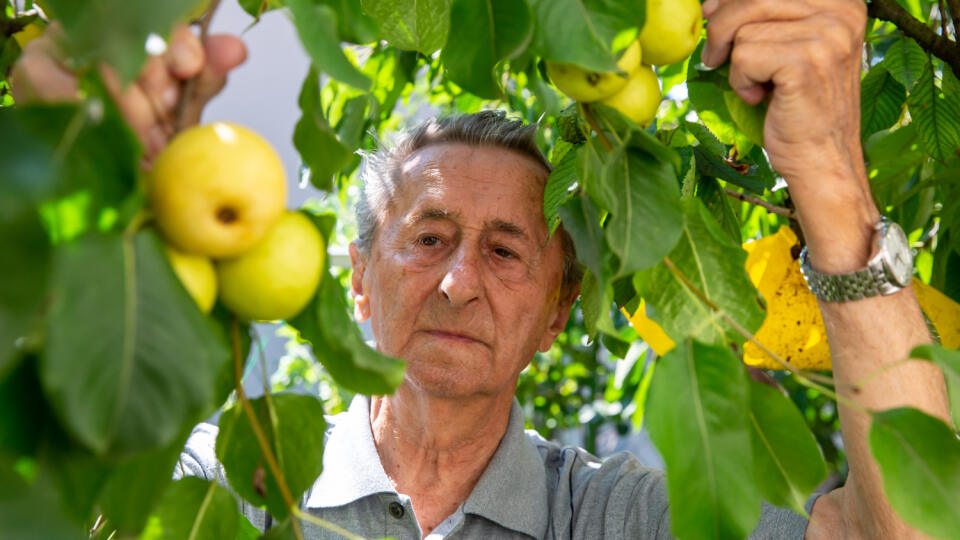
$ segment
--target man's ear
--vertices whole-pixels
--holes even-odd
[[[541,352],[548,352],[559,334],[565,329],[573,303],[580,294],[580,284],[578,283],[558,299],[556,310],[550,323],[546,331],[542,337],[538,350]]]
[[[365,322],[370,316],[370,310],[369,299],[366,295],[364,290],[363,283],[367,261],[367,257],[361,253],[355,242],[352,242],[349,246],[349,252],[353,271],[351,278],[351,295],[354,299],[354,317],[358,323]]]

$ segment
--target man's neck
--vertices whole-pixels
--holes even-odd
[[[405,383],[392,396],[371,397],[370,414],[373,437],[385,472],[399,492],[409,496],[424,536],[431,531],[469,496],[496,450],[508,424],[513,394],[451,399],[425,395]]]

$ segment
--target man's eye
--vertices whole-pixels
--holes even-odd
[[[504,248],[495,248],[494,253],[498,256],[502,258],[515,258],[515,255],[510,251]]]
[[[440,239],[436,236],[429,235],[431,236],[424,236],[419,239],[419,244],[426,247],[432,247],[437,245],[440,243]]]

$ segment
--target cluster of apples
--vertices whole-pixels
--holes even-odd
[[[614,108],[638,124],[645,127],[653,121],[661,100],[659,81],[651,66],[659,66],[673,64],[684,60],[693,52],[700,38],[703,23],[700,0],[647,0],[644,25],[636,39],[623,50],[617,64],[618,72],[598,72],[587,70],[577,65],[550,61],[546,62],[547,72],[554,84],[563,92],[574,100],[584,102],[599,102]]]
[[[234,124],[219,122],[190,128],[177,135],[157,158],[146,182],[147,193],[157,228],[165,240],[168,257],[176,274],[204,313],[209,313],[218,297],[225,307],[243,320],[275,320],[292,318],[304,308],[313,296],[321,279],[325,253],[324,241],[311,220],[300,212],[286,210],[286,180],[281,160],[269,143],[252,131]]]

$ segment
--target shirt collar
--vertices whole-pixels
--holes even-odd
[[[548,521],[548,505],[546,491],[546,478],[542,459],[536,447],[525,433],[523,415],[518,402],[514,398],[506,431],[493,457],[463,507],[464,513],[479,515],[505,527],[539,539],[545,534]],[[334,417],[325,445],[322,474],[315,482],[306,498],[307,508],[320,508],[342,506],[367,496],[382,493],[397,494],[383,468],[373,440],[369,415],[369,398],[357,394],[346,412]]]

